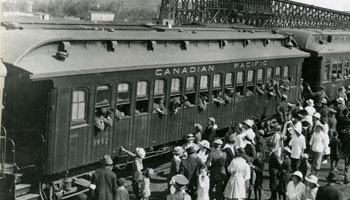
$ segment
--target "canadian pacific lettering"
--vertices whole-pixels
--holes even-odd
[[[156,69],[156,73],[155,71],[156,76],[170,75],[185,74],[193,73],[208,72],[215,71],[215,67],[214,65],[211,65],[207,66],[198,66],[186,67],[170,68],[160,69]]]
[[[242,62],[234,63],[234,69],[241,68],[248,68],[253,67],[266,66],[268,65],[268,61],[266,60],[263,60],[259,61],[252,61]]]

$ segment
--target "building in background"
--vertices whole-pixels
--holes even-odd
[[[92,21],[107,21],[109,22],[114,21],[115,14],[111,12],[92,11],[89,11],[89,19]]]

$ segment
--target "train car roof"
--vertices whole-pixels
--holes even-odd
[[[350,52],[350,30],[330,30],[308,29],[283,29],[279,32],[286,34],[292,33],[294,38],[299,45],[300,49],[316,54],[320,56],[328,54]]]
[[[200,31],[196,32],[186,31],[181,32],[175,31],[168,31],[164,32],[150,31],[143,32],[139,31],[117,31],[113,32],[86,30],[9,30],[0,32],[1,39],[1,57],[3,62],[11,64],[30,73],[32,79],[44,79],[61,76],[94,73],[99,73],[115,71],[165,67],[191,65],[221,63],[243,60],[252,60],[280,58],[307,57],[307,54],[296,49],[288,49],[280,44],[267,45],[263,50],[259,48],[240,48],[239,50],[232,48],[228,48],[218,51],[211,49],[192,50],[184,51],[180,50],[176,51],[150,51],[137,49],[133,51],[119,51],[111,53],[106,51],[78,51],[70,52],[69,56],[66,60],[62,61],[55,59],[54,54],[46,52],[40,52],[38,49],[51,43],[69,41],[179,41],[195,41],[248,40],[257,40],[261,39],[270,40],[284,40],[285,36],[268,32],[241,32],[236,30],[230,31]]]

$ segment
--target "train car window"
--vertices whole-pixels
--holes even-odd
[[[283,76],[284,78],[288,78],[290,75],[289,66],[284,66],[283,71]]]
[[[180,91],[181,93],[180,89],[181,85],[180,84],[180,79],[178,78],[173,78],[171,81],[171,95],[180,95]]]
[[[80,89],[78,90],[74,90],[72,94],[72,108],[71,113],[72,113],[71,117],[72,123],[86,122],[86,107],[87,101],[86,103],[87,97],[87,90],[85,89]]]
[[[349,76],[350,74],[349,61],[345,61],[344,64],[344,77],[345,79],[349,79],[350,77]]]
[[[239,71],[238,73],[237,71],[236,86],[236,96],[239,97],[243,97],[244,95],[244,84],[243,86],[244,80],[244,73],[243,71]]]
[[[195,97],[195,77],[193,76],[189,76],[188,78],[187,76],[186,83],[186,94],[185,94],[188,99],[188,100],[192,105],[196,104]]]
[[[209,87],[208,79],[209,81],[208,75],[202,75],[200,78],[200,88],[199,105],[202,110],[205,110],[207,105],[209,102]]]
[[[105,85],[101,86],[99,86],[97,87],[96,96],[96,107],[101,107],[110,106],[111,91],[109,86]]]
[[[333,63],[332,72],[332,79],[337,79],[335,80],[343,79],[343,70],[342,63]]]
[[[159,80],[155,80],[154,91],[153,111],[153,113],[158,113],[162,115],[166,115],[167,112],[165,106],[165,80],[161,79],[157,79]]]
[[[267,68],[267,75],[266,76],[267,80],[268,80],[272,79],[273,73],[273,69],[274,68],[271,67]]]
[[[233,99],[234,94],[233,83],[233,73],[229,72],[230,73],[226,73],[225,80],[225,88],[224,99],[226,103],[231,103]]]
[[[185,101],[188,102],[188,99],[184,99],[184,97],[181,97],[181,79],[179,78],[174,78],[172,79],[171,80],[170,98],[169,105],[169,109],[171,112],[176,114],[179,109],[181,108],[181,103],[182,105]]]
[[[212,99],[212,103],[221,104],[225,104],[225,102],[222,97],[221,79],[221,74],[214,74],[213,81],[213,88]]]
[[[281,71],[282,73],[281,68],[280,66],[279,66],[275,68],[275,79],[280,79],[281,77]]]
[[[154,96],[161,96],[165,95],[165,81],[161,79],[157,79],[159,80],[155,80],[154,92]]]
[[[148,92],[149,94],[149,88],[148,90],[149,85],[147,81],[141,81],[137,83],[136,103],[135,115],[138,115],[148,113],[149,105],[149,97]]]
[[[122,83],[118,85],[117,90],[117,101],[116,110],[115,114],[117,119],[122,119],[126,117],[130,116],[130,88],[128,83]]]
[[[330,63],[326,63],[328,64],[325,64],[323,76],[323,80],[326,81],[330,81],[330,75],[329,77],[330,73]]]
[[[262,83],[264,80],[263,79],[264,77],[263,76],[264,70],[262,69],[258,69],[257,74],[257,81],[258,83]]]
[[[249,70],[247,73],[247,81],[246,96],[250,96],[254,94],[255,90],[254,89],[254,72],[253,70]]]

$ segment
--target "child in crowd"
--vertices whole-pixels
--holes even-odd
[[[331,152],[330,153],[331,163],[331,167],[332,171],[334,169],[335,172],[338,172],[337,167],[341,150],[341,142],[338,138],[338,134],[335,130],[335,132],[333,132],[333,138],[331,140],[329,145],[330,147]]]
[[[150,175],[151,177],[154,173],[153,169],[149,168],[147,168],[144,173],[144,174],[141,184],[140,190],[141,196],[141,200],[148,200],[151,195],[150,184]]]
[[[253,168],[255,172],[256,176],[255,182],[254,185],[254,189],[255,199],[257,200],[261,200],[261,192],[263,181],[263,177],[264,163],[262,159],[262,154],[261,152],[257,152],[257,156],[255,160],[253,162]]]
[[[207,167],[205,165],[201,167],[200,171],[200,175],[198,177],[198,183],[197,196],[197,200],[209,200],[209,182],[210,184],[208,173]]]
[[[116,196],[116,200],[129,200],[129,195],[127,189],[125,187],[125,179],[123,178],[119,178],[117,181],[117,187],[118,185]]]

